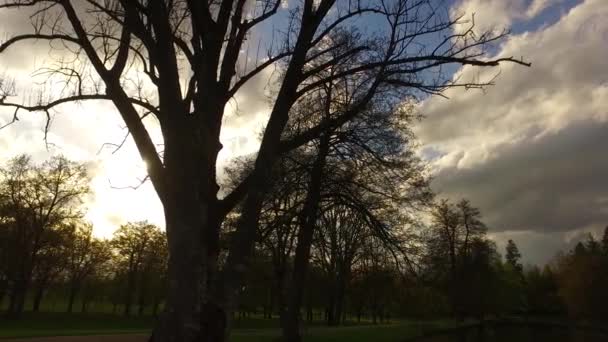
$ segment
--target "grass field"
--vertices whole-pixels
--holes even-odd
[[[0,338],[34,337],[41,336],[113,334],[132,333],[139,333],[148,331],[153,324],[153,317],[131,317],[127,318],[116,315],[106,314],[78,314],[56,313],[25,313],[21,319],[17,320],[12,320],[0,319]]]
[[[131,317],[127,318],[115,315],[105,314],[85,314],[43,313],[34,314],[28,312],[21,320],[0,320],[0,338],[19,338],[49,336],[100,335],[115,334],[137,334],[148,333],[153,325],[154,319],[150,317]],[[305,342],[337,342],[348,341],[357,342],[361,341],[386,342],[400,341],[425,331],[448,327],[453,323],[445,321],[422,322],[406,321],[398,321],[390,324],[380,325],[365,324],[342,327],[325,327],[319,322],[305,329]],[[272,320],[257,318],[235,320],[235,328],[232,334],[231,342],[268,342],[275,341],[279,336],[278,324],[277,320]]]

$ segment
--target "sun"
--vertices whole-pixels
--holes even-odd
[[[147,164],[136,153],[128,157],[121,154],[99,159],[100,166],[91,181],[91,188],[93,193],[91,201],[86,204],[87,210],[85,217],[89,221],[93,223],[95,235],[108,239],[120,225],[130,221],[141,221],[145,220],[164,228],[164,213],[159,199],[153,187],[146,177],[147,173]]]

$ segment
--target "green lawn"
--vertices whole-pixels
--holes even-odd
[[[150,317],[131,317],[127,318],[109,314],[88,314],[42,313],[37,314],[27,313],[21,320],[10,320],[0,319],[0,338],[8,338],[52,336],[145,333],[149,332],[154,320]],[[418,334],[423,331],[433,330],[446,327],[453,324],[445,321],[427,322],[399,321],[391,324],[381,325],[355,325],[332,328],[322,326],[321,321],[305,329],[305,342],[332,342],[347,341],[357,342],[361,341],[386,342],[400,341],[404,339]],[[278,321],[257,318],[235,320],[235,328],[232,334],[231,342],[274,342],[279,336]]]

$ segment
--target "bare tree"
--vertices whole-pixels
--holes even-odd
[[[315,96],[294,108],[298,111],[288,128],[297,132],[305,127],[318,124],[323,125],[346,112],[352,112],[357,114],[354,118],[339,126],[327,126],[313,148],[307,151],[311,156],[308,187],[303,205],[295,255],[293,277],[290,289],[290,304],[284,329],[287,340],[294,341],[302,339],[298,334],[298,322],[304,281],[315,230],[323,227],[318,222],[321,216],[318,211],[322,205],[329,207],[343,205],[358,214],[368,228],[374,230],[374,234],[388,245],[401,246],[393,243],[393,237],[387,229],[388,224],[378,217],[388,220],[390,216],[401,217],[397,211],[408,211],[429,201],[430,193],[422,164],[415,156],[410,124],[413,117],[410,106],[402,103],[394,107],[383,101],[372,101],[365,107],[356,107],[357,90],[362,80],[357,77],[344,77],[331,82]],[[338,317],[329,317],[329,322],[333,324],[340,321],[340,309],[338,305]],[[331,69],[330,74],[337,73],[345,66],[341,65]],[[335,39],[351,39],[349,34],[341,34]],[[405,220],[394,225],[406,225]],[[349,270],[351,261],[347,262]]]
[[[338,205],[325,209],[320,218],[321,229],[318,229],[318,236],[315,241],[314,258],[322,267],[330,280],[328,291],[327,314],[327,325],[340,325],[344,308],[346,287],[350,280],[352,266],[356,260],[363,242],[369,232],[366,228],[366,220],[361,218],[358,213],[345,206]]]
[[[464,199],[455,205],[446,199],[441,199],[431,210],[432,224],[428,232],[427,241],[427,260],[438,277],[448,274],[448,279],[444,282],[448,288],[448,292],[454,314],[458,314],[459,304],[462,289],[466,284],[463,275],[472,256],[473,243],[477,243],[477,247],[487,242],[486,236],[487,228],[481,220],[481,214],[479,210],[471,205],[469,201]]]
[[[147,1],[119,0],[112,1],[28,0],[2,0],[0,11],[33,9],[33,31],[13,36],[0,45],[0,53],[29,40],[61,42],[74,65],[48,66],[45,74],[63,78],[72,89],[31,104],[7,101],[14,92],[7,80],[0,94],[1,104],[14,109],[13,122],[22,111],[41,111],[50,118],[50,111],[72,101],[107,100],[112,102],[124,121],[148,170],[149,177],[163,204],[170,252],[169,273],[170,283],[166,314],[155,331],[154,338],[162,341],[225,340],[231,315],[255,240],[258,218],[272,165],[281,153],[302,145],[321,135],[327,126],[338,126],[352,119],[359,110],[348,111],[333,120],[317,125],[286,141],[282,140],[282,133],[294,104],[302,97],[324,87],[333,80],[357,74],[360,80],[353,109],[364,107],[380,95],[387,101],[401,102],[407,94],[440,94],[449,87],[482,87],[492,81],[455,81],[441,69],[448,64],[497,67],[501,62],[525,63],[510,57],[490,58],[483,48],[504,38],[507,32],[487,32],[477,36],[470,21],[463,31],[464,17],[451,18],[438,0],[380,0],[342,1],[330,0],[290,2],[291,9],[283,11],[280,0]],[[272,65],[282,66],[270,112],[254,167],[244,182],[224,198],[219,200],[216,172],[217,156],[222,147],[219,139],[226,105],[246,83]],[[244,197],[242,214],[221,274],[218,268],[220,226],[227,213]],[[265,22],[277,18],[287,13],[284,29],[269,39],[250,39]],[[157,148],[144,117],[155,117],[162,133],[162,154]],[[340,31],[352,32],[347,51],[329,59],[329,53],[346,42],[330,38]],[[366,33],[357,30],[366,17],[380,25],[376,31]],[[349,61],[349,69],[329,76],[325,71],[344,61]],[[153,96],[145,96],[147,84]],[[254,51],[267,51],[264,57]]]
[[[291,273],[291,259],[295,249],[299,223],[299,218],[306,192],[308,169],[304,158],[295,151],[279,161],[274,169],[273,177],[277,177],[278,181],[273,182],[273,186],[268,192],[260,219],[259,227],[260,233],[260,241],[263,249],[269,251],[272,261],[275,284],[275,295],[280,318],[285,320],[285,313],[287,302],[286,284]]]

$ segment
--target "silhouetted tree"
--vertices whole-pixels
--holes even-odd
[[[5,198],[1,201],[5,204],[4,219],[11,227],[9,235],[10,250],[16,254],[11,255],[12,263],[9,273],[9,277],[11,284],[8,314],[12,316],[18,316],[23,310],[26,297],[31,284],[32,277],[44,249],[56,241],[56,232],[66,220],[79,218],[81,214],[79,209],[83,196],[89,192],[89,180],[85,165],[69,161],[63,157],[53,157],[49,160],[39,165],[35,165],[28,156],[22,155],[9,161],[7,166],[1,169],[0,194]]]
[[[63,78],[69,90],[29,105],[8,102],[7,98],[14,93],[6,81],[0,93],[0,104],[14,108],[14,122],[22,110],[48,112],[62,104],[77,101],[110,100],[123,119],[148,170],[149,177],[164,207],[170,253],[167,309],[154,334],[156,340],[195,340],[222,341],[227,338],[227,322],[234,308],[254,245],[261,206],[273,164],[284,151],[306,144],[323,133],[327,125],[335,126],[351,120],[355,114],[350,111],[326,124],[314,127],[288,141],[280,141],[292,107],[302,97],[323,88],[334,79],[357,75],[361,81],[355,107],[364,107],[379,96],[387,102],[401,102],[405,92],[436,94],[452,86],[480,87],[490,82],[456,82],[441,72],[446,65],[496,66],[501,62],[523,63],[512,58],[485,58],[484,47],[503,38],[507,33],[490,31],[479,35],[470,27],[454,32],[463,21],[437,8],[435,1],[383,0],[349,2],[303,0],[286,10],[281,7],[282,0],[257,0],[251,3],[245,0],[199,1],[134,1],[128,0],[79,2],[79,6],[68,0],[46,1],[7,0],[0,4],[2,11],[33,9],[34,34],[24,33],[10,38],[0,45],[0,53],[29,40],[61,41],[65,47],[64,60],[78,61],[78,66],[62,63],[50,74]],[[273,64],[282,64],[282,71],[275,83],[276,92],[254,167],[243,185],[222,200],[217,198],[217,155],[222,148],[220,137],[226,105],[245,84]],[[229,211],[243,198],[242,214],[221,273],[218,274],[221,223]],[[285,24],[281,41],[249,39],[261,24],[278,17],[287,10],[287,20],[276,21]],[[163,152],[161,157],[146,122],[141,118],[151,116],[157,118],[162,134]],[[348,49],[335,58],[328,57],[330,52],[345,45],[345,41],[334,39],[336,32],[348,32]],[[382,26],[373,31],[357,30],[365,16]],[[343,62],[351,64],[344,72],[329,76],[324,72]],[[267,56],[252,58],[245,52],[267,47]],[[145,88],[151,89],[155,94],[147,98]],[[48,24],[49,18],[54,18],[56,24]]]
[[[358,115],[347,123],[337,127],[327,127],[319,139],[314,141],[313,147],[301,152],[308,157],[309,177],[300,215],[289,298],[289,303],[284,326],[284,339],[296,341],[302,339],[298,336],[299,319],[304,291],[305,279],[315,232],[324,226],[319,223],[321,207],[342,204],[361,215],[367,226],[373,226],[378,235],[390,245],[391,234],[386,231],[386,227],[399,228],[381,221],[393,219],[399,221],[396,207],[412,209],[430,198],[423,166],[415,156],[412,146],[413,137],[409,126],[413,117],[411,106],[403,104],[394,107],[381,103],[372,102],[366,107],[357,108],[356,95],[360,79],[341,78],[329,83],[326,88],[294,108],[295,112],[287,126],[289,134],[297,134],[308,126],[323,125],[349,112]],[[340,322],[342,309],[333,305],[341,305],[341,299],[328,307],[329,321],[333,325]],[[349,63],[327,70],[329,75],[348,69]],[[339,35],[335,39],[346,39],[347,47],[351,37]],[[332,54],[340,54],[343,49],[337,48]],[[341,311],[334,315],[335,308]],[[341,296],[339,289],[335,295]],[[347,276],[348,270],[341,275]],[[404,220],[398,224],[406,224]]]
[[[146,306],[152,304],[153,310],[156,315],[160,302],[164,299],[164,291],[166,288],[166,277],[167,271],[168,253],[166,235],[156,227],[151,233],[151,237],[147,245],[139,274],[138,301],[138,314],[143,316]]]
[[[487,228],[481,221],[481,214],[479,209],[471,206],[470,201],[463,199],[456,205],[459,212],[460,218],[460,223],[461,227],[460,230],[463,230],[462,247],[461,245],[459,255],[466,258],[470,251],[470,241],[477,238],[484,237],[487,232]]]
[[[503,299],[496,295],[500,292],[499,276],[498,271],[495,266],[499,261],[499,257],[494,243],[484,238],[477,237],[470,240],[470,250],[462,266],[462,271],[459,277],[457,286],[458,290],[458,297],[453,299],[458,313],[475,317],[481,319],[488,314],[497,312],[498,301]]]
[[[334,205],[323,210],[319,221],[320,229],[317,229],[317,237],[315,242],[314,261],[321,266],[329,280],[326,293],[328,298],[326,311],[328,325],[336,325],[340,324],[345,307],[345,299],[347,287],[350,281],[352,267],[359,253],[368,232],[365,220],[356,212],[351,210],[346,206]]]
[[[487,242],[486,237],[487,229],[481,220],[480,211],[472,206],[467,200],[462,200],[456,205],[443,198],[431,210],[432,224],[426,235],[426,261],[435,282],[442,284],[450,298],[453,314],[461,314],[462,305],[458,302],[463,299],[462,292],[468,291],[469,284],[465,280],[463,274],[468,272],[467,267],[475,266],[480,268],[482,264],[479,260],[472,260],[473,241],[478,252],[477,256],[486,261],[492,258],[483,259],[483,252],[488,249],[482,245]]]
[[[509,239],[506,246],[506,251],[505,258],[506,262],[510,265],[516,270],[520,272],[524,271],[523,270],[523,267],[521,263],[520,264],[521,255],[517,246],[513,240]]]
[[[145,221],[122,224],[119,229],[115,231],[111,244],[115,250],[119,259],[119,265],[126,279],[126,285],[123,293],[124,297],[124,314],[128,316],[131,312],[132,306],[134,303],[138,282],[142,281],[142,276],[144,269],[147,265],[146,261],[153,261],[152,257],[159,247],[159,238],[160,232],[159,228]]]
[[[260,247],[268,253],[272,261],[273,276],[274,282],[269,307],[276,305],[280,318],[284,320],[287,302],[286,283],[291,275],[292,265],[291,261],[295,248],[299,222],[299,216],[306,193],[307,175],[307,164],[301,155],[292,152],[289,156],[280,160],[273,170],[273,176],[276,180],[267,195],[260,218]]]
[[[573,250],[566,254],[558,255],[556,263],[556,275],[559,293],[570,315],[577,318],[592,318],[605,317],[608,313],[608,309],[605,304],[608,299],[608,295],[605,290],[608,286],[608,272],[605,271],[608,264],[608,259],[603,253],[597,240],[590,234],[586,241],[582,241],[577,243]]]
[[[101,270],[103,264],[109,260],[111,256],[111,251],[108,242],[94,238],[92,234],[93,232],[93,225],[81,222],[74,222],[71,228],[67,242],[67,251],[66,272],[69,290],[67,312],[72,312],[76,297],[82,290],[86,280]],[[86,308],[86,302],[83,297],[83,309]]]
[[[48,287],[53,281],[57,281],[58,276],[63,272],[66,267],[67,254],[68,250],[67,246],[69,237],[67,228],[61,227],[50,232],[43,247],[40,252],[33,273],[33,286],[34,294],[32,310],[38,313],[44,294]]]
[[[370,240],[364,245],[361,259],[352,271],[357,274],[355,287],[358,293],[363,296],[362,300],[363,308],[358,308],[366,311],[373,324],[382,323],[390,317],[391,306],[394,302],[394,295],[396,291],[397,281],[400,275],[392,257],[385,248],[384,244],[377,240]]]
[[[553,315],[562,313],[563,305],[558,293],[558,285],[555,275],[550,266],[546,265],[541,269],[536,266],[531,268],[525,273],[526,285],[526,300],[528,308],[528,312],[532,314],[543,315]]]
[[[608,255],[608,228],[607,226],[604,230],[601,243],[602,245],[603,252],[607,257]]]

